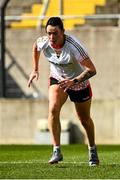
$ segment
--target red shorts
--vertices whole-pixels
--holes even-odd
[[[75,91],[75,90],[68,89],[66,92],[67,92],[69,97],[72,102],[84,102],[90,99],[91,99],[92,95],[92,93],[91,86],[89,85],[84,89]],[[50,87],[51,85],[58,84],[58,80],[57,80],[54,78],[50,77],[49,82]]]

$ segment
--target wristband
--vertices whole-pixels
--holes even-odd
[[[75,78],[73,81],[74,83],[75,84],[79,82],[78,79]]]

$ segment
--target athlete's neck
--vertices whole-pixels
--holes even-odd
[[[53,45],[51,46],[55,49],[60,49],[64,46],[62,45],[58,45],[60,44],[56,45]]]
[[[64,45],[65,41],[65,37],[64,35],[62,42],[59,44],[52,45],[52,47],[56,49],[61,49]]]

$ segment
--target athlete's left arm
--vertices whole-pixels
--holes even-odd
[[[60,87],[65,89],[64,90],[64,91],[68,91],[66,90],[68,89],[73,85],[76,83],[85,81],[86,80],[90,78],[96,74],[96,69],[94,65],[90,59],[88,58],[84,59],[81,63],[81,64],[84,68],[84,71],[79,75],[73,79],[69,79],[65,78],[61,81],[59,83]]]
[[[81,63],[81,64],[84,68],[84,71],[78,76],[75,78],[80,82],[82,82],[90,78],[96,74],[96,69],[93,63],[90,59],[91,58],[88,58],[84,59]]]

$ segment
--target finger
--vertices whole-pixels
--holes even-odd
[[[34,75],[33,77],[29,79],[28,84],[28,86],[29,88],[32,82],[35,77]]]
[[[65,93],[67,90],[67,88],[65,88],[64,91]]]
[[[66,89],[68,87],[65,83],[64,85],[60,85],[60,88]]]
[[[32,80],[29,80],[28,82],[28,86],[29,88],[32,82]]]
[[[64,88],[64,92],[66,92],[70,87],[71,86],[67,86]]]
[[[36,75],[35,79],[37,82],[38,78],[38,75]]]
[[[65,80],[59,81],[58,84],[63,85],[61,84],[66,84],[67,82],[66,78]]]

